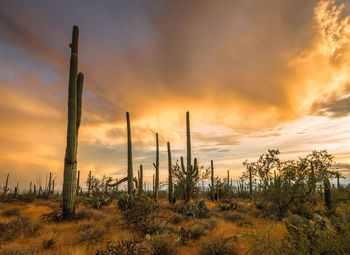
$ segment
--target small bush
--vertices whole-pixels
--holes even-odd
[[[56,223],[62,221],[62,210],[60,209],[56,209],[51,212],[46,214],[43,214],[41,217],[42,220],[48,222],[54,222]]]
[[[33,249],[21,247],[9,247],[7,248],[1,249],[1,255],[30,255],[35,254],[36,251]]]
[[[225,200],[221,201],[218,205],[218,208],[222,210],[223,211],[231,210],[235,210],[238,209],[239,206],[235,201],[231,200]]]
[[[21,216],[21,212],[20,212],[19,208],[10,208],[12,209],[7,209],[2,212],[2,215],[5,217],[20,216]]]
[[[30,219],[30,218],[24,216],[20,216],[15,218],[8,223],[4,223],[0,224],[0,234],[0,238],[5,241],[11,241],[18,238],[22,234],[27,236],[36,233],[40,227],[40,225],[38,224],[33,224]]]
[[[170,223],[174,224],[178,224],[184,221],[185,219],[183,215],[179,214],[173,214],[170,218]]]
[[[232,211],[226,211],[223,216],[225,220],[230,222],[235,223],[241,226],[241,225],[246,224],[250,224],[246,219],[246,217],[242,214],[238,212]]]
[[[159,205],[152,199],[145,195],[140,195],[123,198],[118,201],[118,208],[122,211],[123,219],[127,225],[132,225],[138,228],[147,234],[160,234],[164,232],[165,227],[165,223],[166,218],[161,213]]]
[[[210,216],[210,211],[205,203],[204,199],[200,201],[197,201],[194,203],[193,204],[189,202],[183,207],[182,213],[186,216],[196,218],[205,218]]]
[[[135,237],[133,239],[129,240],[123,240],[116,242],[111,242],[113,241],[108,242],[106,246],[106,250],[100,250],[100,249],[96,251],[96,255],[133,255],[144,254],[145,249],[142,245],[143,240]]]
[[[192,240],[197,240],[203,236],[209,234],[209,232],[216,228],[218,225],[217,221],[212,219],[206,219],[202,220],[196,221],[194,223],[190,225],[191,237]]]
[[[42,246],[44,250],[48,250],[52,248],[53,248],[54,244],[55,244],[55,240],[52,238],[48,239],[43,240],[42,245]]]
[[[214,239],[203,242],[198,252],[202,255],[233,255],[237,254],[234,242],[231,238],[215,237]]]
[[[177,254],[177,248],[175,244],[176,243],[174,239],[169,235],[160,235],[152,237],[152,238],[150,242],[150,254],[153,255],[173,255]]]
[[[89,244],[93,243],[97,243],[102,240],[105,233],[105,230],[100,228],[93,224],[84,224],[80,226],[79,231],[80,233],[77,238],[77,242],[79,243],[88,242]]]
[[[88,208],[83,208],[79,209],[76,213],[76,219],[79,220],[88,220],[94,218],[96,215],[94,211],[92,209]]]

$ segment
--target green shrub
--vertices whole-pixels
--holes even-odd
[[[182,210],[182,212],[185,216],[189,217],[198,218],[205,218],[210,216],[210,211],[205,203],[204,199],[200,201],[197,201],[194,203],[189,202],[185,204],[185,205]]]
[[[235,201],[231,200],[225,200],[221,201],[218,205],[218,208],[222,210],[223,211],[231,210],[235,210],[238,209],[239,206]]]

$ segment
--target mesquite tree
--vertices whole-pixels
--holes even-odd
[[[79,27],[73,26],[72,41],[70,45],[71,51],[70,64],[68,98],[68,115],[67,138],[66,151],[65,155],[63,189],[62,196],[63,194],[63,219],[70,220],[74,219],[75,213],[76,180],[77,168],[77,154],[78,136],[78,132],[80,125],[82,110],[82,94],[84,77],[82,73],[78,73],[78,47]]]

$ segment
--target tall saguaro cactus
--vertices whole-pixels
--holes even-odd
[[[153,164],[155,168],[155,178],[154,195],[154,200],[158,201],[156,200],[158,199],[159,183],[159,148],[158,133],[156,133],[156,162],[154,163]]]
[[[127,128],[127,141],[128,153],[127,151],[128,159],[128,194],[131,195],[133,191],[133,172],[132,153],[132,147],[131,136],[131,132],[130,121],[129,112],[126,112]]]
[[[169,170],[168,177],[168,194],[169,204],[173,203],[173,190],[172,173],[172,164],[171,153],[170,144],[171,143],[167,142],[168,160],[168,172]]]
[[[194,164],[192,167],[191,162],[191,144],[190,129],[190,125],[189,112],[187,112],[186,115],[186,127],[187,147],[187,168],[185,169],[183,161],[183,159],[181,156],[181,166],[182,170],[186,177],[185,188],[185,201],[186,203],[190,201],[193,189],[194,184],[193,181],[198,175],[198,168],[197,161],[196,157],[194,160]]]
[[[75,213],[76,180],[77,168],[77,154],[78,136],[78,132],[80,125],[82,110],[81,111],[82,103],[82,94],[84,77],[82,73],[78,73],[78,46],[79,28],[74,25],[72,35],[72,43],[70,44],[71,52],[70,64],[68,98],[68,115],[67,138],[66,152],[65,156],[63,190],[63,219],[70,220],[74,219]]]

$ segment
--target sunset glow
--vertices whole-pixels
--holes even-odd
[[[130,112],[135,174],[140,163],[144,165],[144,180],[150,183],[154,172],[155,150],[155,133],[159,132],[160,146],[160,180],[166,180],[167,172],[166,142],[171,142],[174,160],[186,155],[185,114],[189,110],[191,118],[192,154],[198,158],[200,165],[208,166],[213,159],[217,175],[223,177],[229,169],[233,178],[238,178],[243,170],[242,161],[252,161],[269,149],[280,149],[282,159],[296,159],[315,150],[329,150],[342,170],[350,168],[350,2],[341,0],[233,1],[103,1],[101,5],[94,1],[37,1],[3,0],[0,5],[0,186],[8,173],[11,172],[10,187],[19,181],[22,189],[32,181],[45,178],[51,170],[56,178],[57,188],[62,185],[67,122],[67,94],[71,32],[74,23],[80,27],[79,52],[79,67],[85,75],[82,121],[79,133],[78,166],[84,182],[90,169],[97,176],[125,177],[127,165],[125,111]],[[350,178],[349,172],[345,171],[346,181]]]

